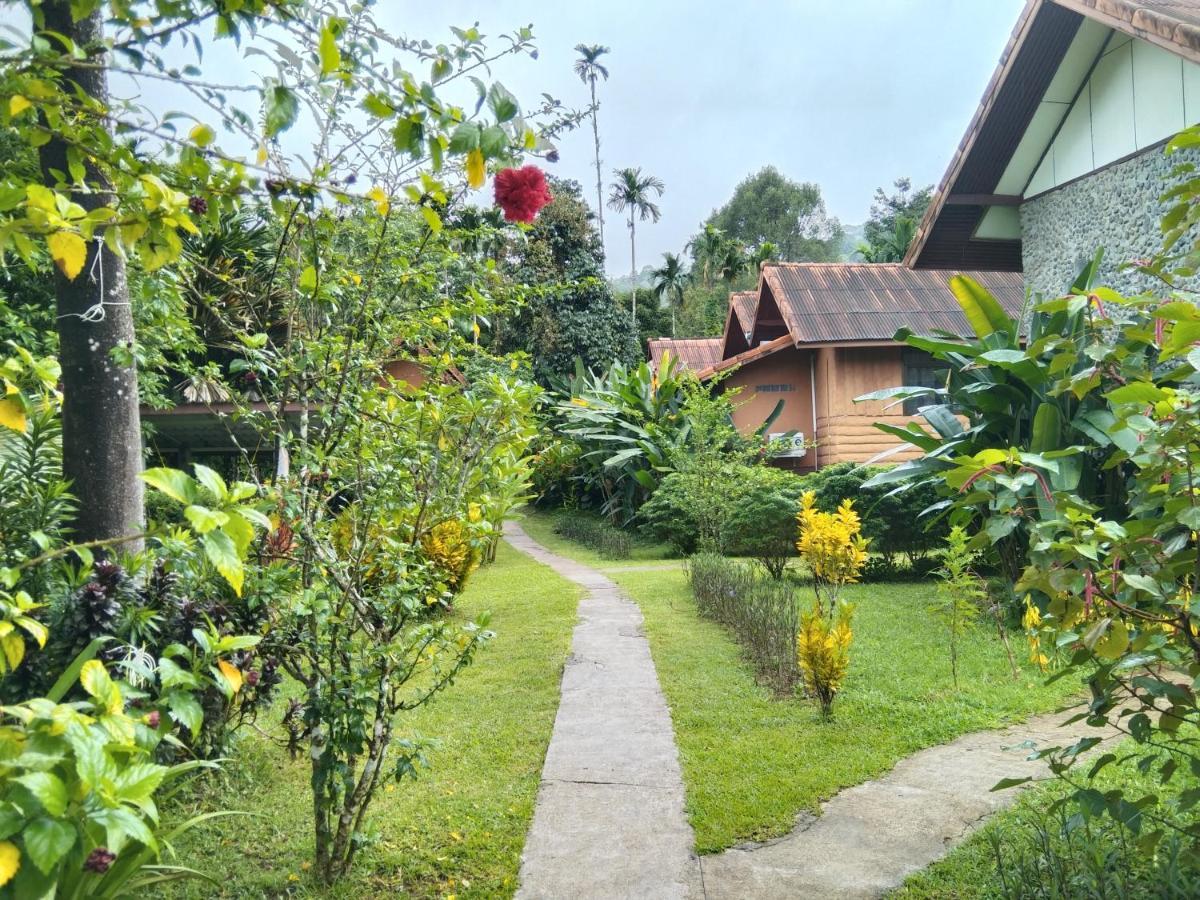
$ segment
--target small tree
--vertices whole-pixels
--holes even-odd
[[[812,572],[815,603],[801,618],[797,647],[799,665],[807,688],[820,702],[823,714],[829,716],[833,702],[848,669],[853,606],[839,603],[839,592],[844,585],[856,582],[867,559],[867,540],[861,536],[861,524],[850,500],[846,499],[836,513],[822,512],[815,507],[815,493],[808,491],[802,495],[799,515],[800,535],[796,547]]]
[[[970,537],[962,526],[954,526],[948,536],[943,564],[938,574],[942,581],[938,588],[935,601],[929,606],[930,613],[944,624],[947,634],[953,682],[958,688],[958,650],[960,640],[975,624],[980,614],[981,606],[987,599],[987,595],[973,569],[978,553],[970,547]]]

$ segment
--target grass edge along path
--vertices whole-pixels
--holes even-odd
[[[166,811],[172,820],[216,809],[242,810],[254,815],[214,821],[177,841],[178,857],[164,862],[190,866],[215,877],[220,885],[194,881],[173,889],[171,896],[206,897],[223,896],[478,898],[510,897],[515,892],[521,852],[532,818],[541,772],[558,706],[561,675],[568,654],[581,589],[502,543],[495,564],[480,569],[456,604],[456,614],[468,618],[490,610],[496,639],[436,702],[398,721],[397,739],[419,734],[435,738],[439,745],[428,754],[431,767],[414,780],[382,787],[367,817],[373,844],[363,850],[349,876],[330,889],[311,878],[312,829],[308,758],[289,759],[284,751],[253,731],[246,732],[226,773],[205,784],[185,806]],[[259,722],[273,735],[287,699],[281,699]]]
[[[1025,666],[1014,683],[1002,647],[993,633],[982,627],[960,646],[960,691],[952,687],[944,632],[926,612],[934,583],[850,585],[843,596],[857,605],[849,674],[830,721],[823,721],[814,701],[778,697],[758,682],[734,640],[722,627],[700,617],[683,571],[627,571],[611,568],[606,572],[641,607],[654,661],[671,713],[685,781],[687,811],[700,853],[715,853],[742,842],[767,840],[789,833],[800,813],[819,813],[820,803],[843,789],[879,776],[913,753],[972,732],[998,728],[1059,707],[1080,690],[1065,679],[1048,687],[1036,669]],[[588,551],[552,533],[553,515],[538,512],[521,521],[526,530],[556,552],[581,560]],[[1024,650],[1020,634],[1012,635],[1018,655]],[[805,589],[800,588],[800,602],[810,602]]]

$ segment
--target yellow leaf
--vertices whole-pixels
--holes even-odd
[[[474,189],[482,188],[486,179],[486,169],[483,155],[480,149],[476,148],[468,153],[466,161],[466,171],[469,186]]]
[[[239,691],[243,683],[243,676],[240,670],[225,660],[219,660],[217,664],[219,669],[232,687],[232,691],[235,695]]]
[[[14,117],[18,115],[22,112],[32,107],[33,103],[22,95],[17,94],[10,97],[9,104],[9,115]]]
[[[380,215],[387,215],[390,208],[390,202],[386,193],[382,187],[376,186],[366,193],[366,198],[373,201],[377,210]]]
[[[23,433],[26,431],[26,420],[23,406],[17,397],[7,397],[0,400],[0,427]]]
[[[20,867],[20,852],[14,844],[8,841],[2,841],[0,845],[0,885],[6,884],[13,879]]]
[[[260,144],[257,151],[256,160],[257,165],[261,166],[266,163],[268,156],[268,151],[265,144]]]
[[[86,243],[80,235],[66,231],[59,231],[49,235],[47,239],[48,248],[51,256],[60,270],[68,280],[74,280],[82,270],[87,254]]]
[[[9,668],[14,670],[19,666],[25,655],[25,646],[23,638],[19,634],[11,633],[0,639],[0,649],[3,653]]]

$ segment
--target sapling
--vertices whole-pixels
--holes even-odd
[[[973,569],[978,553],[970,547],[970,537],[962,526],[954,526],[947,537],[943,564],[938,574],[942,581],[938,588],[935,601],[929,607],[930,613],[944,624],[947,630],[952,676],[955,688],[958,689],[958,652],[960,640],[975,624],[987,595]]]

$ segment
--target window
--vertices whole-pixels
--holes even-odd
[[[759,393],[775,393],[792,392],[796,391],[795,385],[789,384],[761,384],[755,386],[755,391]]]
[[[945,369],[939,369],[937,361],[929,354],[923,351],[907,349],[902,352],[903,378],[902,384],[907,387],[943,387],[945,382]],[[904,415],[916,415],[920,407],[928,405],[934,401],[930,395],[922,395],[904,400],[903,409]]]

